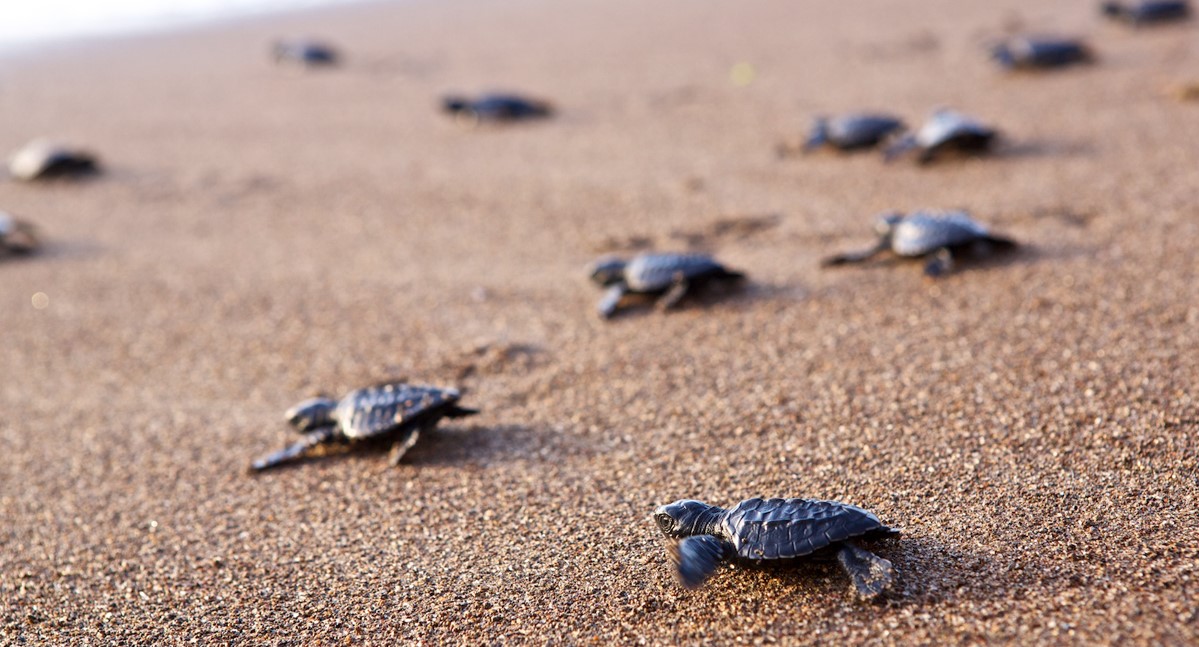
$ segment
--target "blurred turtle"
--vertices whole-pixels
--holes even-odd
[[[987,228],[975,221],[965,211],[919,211],[910,214],[890,213],[879,216],[875,228],[879,240],[875,246],[863,251],[839,254],[824,259],[821,264],[825,267],[864,262],[884,252],[890,251],[897,256],[909,258],[928,258],[924,271],[927,276],[936,277],[949,272],[956,260],[985,257],[995,253],[1013,249],[1018,245],[1010,239],[991,235]]]
[[[32,224],[18,219],[5,212],[0,212],[0,257],[7,254],[20,255],[29,254],[36,250],[40,245],[35,229]]]
[[[10,174],[15,178],[27,181],[60,178],[71,178],[95,174],[100,170],[94,154],[59,145],[44,139],[38,139],[29,143],[14,154],[9,163]]]
[[[456,418],[477,414],[477,410],[458,406],[460,395],[458,390],[391,382],[354,390],[337,400],[320,397],[301,402],[286,412],[286,419],[296,430],[304,434],[303,439],[279,451],[255,461],[252,470],[261,471],[294,460],[315,446],[354,444],[373,441],[391,443],[390,464],[396,465],[405,453],[417,440],[421,431],[431,430],[443,417]]]
[[[336,66],[339,62],[340,56],[336,49],[327,44],[315,41],[305,40],[276,41],[272,47],[272,56],[276,63],[297,65],[310,68]]]
[[[713,281],[738,281],[744,278],[744,274],[726,268],[710,256],[701,254],[661,253],[642,253],[628,260],[613,256],[605,257],[594,263],[591,269],[592,280],[608,289],[596,308],[603,319],[611,317],[626,294],[660,295],[656,304],[659,309],[666,310],[676,305],[690,290],[701,287]]]
[[[1101,4],[1101,12],[1110,18],[1138,27],[1148,25],[1179,21],[1188,19],[1191,13],[1190,4],[1187,0],[1148,0],[1140,2],[1105,2]]]
[[[657,526],[667,537],[678,541],[670,550],[678,579],[685,587],[693,589],[702,585],[723,561],[776,562],[801,558],[819,561],[835,559],[852,579],[854,587],[862,599],[874,599],[890,588],[895,580],[891,562],[856,545],[852,540],[870,541],[897,536],[901,532],[883,524],[873,513],[855,506],[838,502],[806,499],[750,498],[727,510],[692,500],[682,500],[657,508],[653,516]]]
[[[802,152],[808,153],[824,146],[828,146],[841,151],[856,151],[875,147],[891,135],[904,129],[904,123],[899,119],[890,115],[863,113],[859,114],[848,114],[831,117],[820,116],[814,119],[813,126],[808,138],[802,147]]]
[[[494,93],[485,95],[472,99],[456,95],[448,95],[442,98],[442,109],[453,115],[459,123],[472,126],[485,122],[504,122],[549,117],[554,113],[552,105],[547,102],[525,98],[511,94]]]
[[[992,58],[1001,66],[1010,70],[1032,70],[1058,68],[1080,63],[1093,62],[1094,58],[1088,47],[1079,40],[1022,36],[1010,39],[993,47],[991,51]]]
[[[884,151],[885,160],[891,161],[913,150],[918,151],[917,161],[922,164],[930,162],[947,152],[981,154],[990,149],[998,134],[995,129],[959,112],[947,109],[939,109],[914,133],[908,133],[898,139]]]

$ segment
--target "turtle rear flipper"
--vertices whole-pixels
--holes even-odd
[[[910,151],[919,147],[919,143],[914,133],[908,133],[898,138],[883,150],[884,161],[889,162],[893,161]]]
[[[460,418],[479,414],[481,411],[477,409],[470,408],[454,405],[445,412],[443,416],[450,418]]]
[[[393,467],[397,466],[405,454],[417,441],[423,428],[415,428],[405,437],[396,441],[391,447],[389,454],[389,465]]]
[[[685,538],[671,548],[671,555],[676,564],[678,580],[688,589],[698,588],[713,574],[719,565],[729,555],[735,552],[728,542],[711,535],[699,535]]]
[[[301,440],[294,443],[283,449],[268,455],[253,462],[250,468],[254,471],[261,471],[278,466],[296,459],[313,447],[332,442],[337,436],[337,427],[328,425],[305,434]]]
[[[845,571],[849,574],[860,597],[867,600],[875,598],[891,587],[894,581],[894,569],[891,562],[850,543],[844,543],[838,551],[837,560]]]
[[[689,289],[690,284],[683,272],[680,271],[675,273],[671,286],[657,301],[655,305],[661,311],[665,311],[674,308],[686,295]]]

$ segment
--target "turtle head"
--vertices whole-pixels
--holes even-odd
[[[889,239],[893,233],[894,229],[904,218],[903,214],[896,212],[888,212],[878,216],[875,225],[875,232],[882,238]]]
[[[333,415],[338,403],[334,400],[323,397],[317,397],[302,402],[289,409],[285,414],[288,423],[299,431],[303,432],[322,427],[333,425],[335,421]]]
[[[454,113],[454,114],[462,112],[468,107],[469,101],[463,97],[455,95],[449,95],[442,98],[442,108],[445,112]]]
[[[716,524],[716,519],[723,510],[695,500],[680,500],[673,503],[658,507],[654,513],[654,520],[659,529],[668,537],[677,539],[697,535],[710,534]]]
[[[606,286],[618,283],[624,280],[624,272],[627,262],[619,257],[609,256],[600,259],[593,264],[590,269],[590,275],[593,281],[601,285]]]

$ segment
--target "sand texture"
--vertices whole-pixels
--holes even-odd
[[[0,179],[0,209],[37,222],[48,244],[42,255],[0,262],[0,642],[10,644],[656,643],[1197,644],[1199,583],[1199,108],[1162,91],[1195,79],[1199,56],[1196,24],[1137,32],[1102,22],[1090,1],[549,0],[417,0],[330,9],[38,52],[0,60],[0,152],[45,135],[97,151],[108,173],[91,181],[26,184]],[[903,575],[888,602],[856,603],[843,574],[831,565],[725,569],[697,592],[680,588],[649,512],[681,497],[727,506],[752,495],[827,498],[865,506],[905,535],[875,546]],[[481,416],[445,422],[390,469],[385,450],[343,453],[253,477],[248,462],[292,440],[281,413],[300,399],[393,378],[461,387]],[[812,114],[881,108],[916,123],[937,106],[951,106],[997,125],[1006,136],[998,156],[920,168],[867,154],[777,158],[776,145],[803,135]],[[910,262],[821,270],[822,255],[868,245],[878,211],[960,207],[1026,245],[1014,256],[930,281]],[[600,253],[647,248],[709,251],[752,277],[744,290],[707,298],[665,315],[644,308],[604,323],[583,268]],[[1004,75],[986,60],[984,45],[1014,30],[1087,36],[1097,64],[1045,75]],[[511,89],[554,100],[560,116],[541,123],[466,131],[435,110],[441,92]],[[303,74],[274,67],[267,54],[273,38],[307,33],[341,45],[347,58],[341,69]]]

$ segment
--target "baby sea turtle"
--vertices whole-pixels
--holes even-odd
[[[591,279],[608,289],[596,308],[603,318],[611,317],[626,294],[660,295],[656,303],[659,308],[664,310],[673,307],[693,288],[697,288],[714,281],[737,281],[746,277],[742,273],[728,269],[708,255],[673,253],[642,253],[628,260],[613,256],[601,258],[591,267]]]
[[[553,114],[553,106],[547,102],[523,98],[517,95],[496,93],[483,95],[474,99],[453,95],[443,96],[442,103],[443,110],[453,115],[461,124],[473,126],[485,121],[494,122],[503,122],[548,117]]]
[[[10,160],[9,169],[12,176],[18,179],[27,181],[68,177],[75,177],[93,174],[99,171],[96,159],[92,154],[62,146],[42,139],[32,141],[17,152]]]
[[[337,65],[340,57],[336,49],[329,45],[315,41],[301,40],[292,40],[290,41],[277,41],[272,47],[272,55],[276,63],[283,64],[292,64],[307,67],[328,67]]]
[[[876,246],[867,250],[836,255],[822,260],[822,266],[831,266],[863,262],[883,252],[890,251],[898,256],[912,258],[929,257],[924,269],[926,275],[934,277],[942,275],[951,270],[955,260],[984,257],[996,252],[1005,251],[1015,248],[1017,243],[1009,239],[991,235],[985,227],[974,220],[964,211],[919,211],[910,214],[890,213],[879,216],[875,226],[879,239]]]
[[[455,418],[477,414],[477,410],[457,406],[460,395],[458,390],[391,382],[354,390],[337,400],[321,397],[305,400],[285,413],[288,423],[304,435],[303,439],[279,451],[255,461],[252,470],[260,471],[277,466],[300,457],[308,450],[318,445],[351,444],[367,441],[391,443],[390,463],[394,466],[417,440],[420,432],[430,430],[444,417]]]
[[[902,136],[884,151],[885,159],[892,160],[912,150],[919,150],[917,160],[921,163],[927,163],[946,152],[978,153],[987,152],[997,137],[996,130],[964,114],[948,109],[941,109],[934,112],[918,131]]]
[[[28,254],[40,247],[35,228],[31,224],[16,218],[5,212],[0,212],[0,256],[9,254],[18,255]]]
[[[656,509],[654,516],[657,527],[668,537],[679,541],[671,550],[679,581],[687,588],[698,588],[713,574],[721,562],[728,560],[759,561],[803,558],[818,560],[835,558],[850,576],[859,595],[864,599],[876,598],[895,582],[892,563],[856,545],[849,540],[868,541],[896,536],[901,532],[885,525],[871,512],[855,506],[838,502],[806,499],[753,498],[744,500],[727,510],[692,500],[682,500]]]
[[[1089,48],[1078,40],[1022,36],[1010,39],[993,47],[991,51],[992,58],[1001,66],[1010,70],[1028,70],[1058,68],[1074,64],[1092,62],[1094,58]]]
[[[1140,2],[1125,3],[1121,2],[1106,2],[1100,5],[1103,14],[1115,20],[1121,21],[1134,26],[1140,26],[1185,20],[1191,15],[1190,3],[1186,0],[1148,0]]]
[[[833,117],[817,117],[814,121],[812,130],[802,150],[806,153],[826,145],[842,151],[862,150],[875,147],[891,135],[904,129],[904,123],[898,118],[883,114],[846,114]]]

